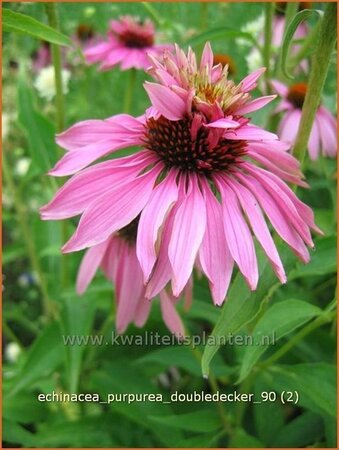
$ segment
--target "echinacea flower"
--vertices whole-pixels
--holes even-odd
[[[273,80],[272,85],[274,89],[282,99],[275,112],[283,112],[283,116],[278,129],[278,134],[281,139],[288,142],[293,145],[295,142],[300,124],[302,109],[307,89],[307,83],[296,83],[288,87],[279,81]],[[337,147],[337,143],[336,120],[330,111],[320,104],[316,113],[315,120],[313,124],[309,140],[308,147],[309,155],[312,160],[316,160],[322,152],[323,156],[336,157]]]
[[[259,70],[247,76],[237,85],[228,78],[227,67],[213,64],[213,52],[207,42],[198,66],[193,50],[189,49],[187,55],[177,46],[174,54],[167,52],[162,59],[151,58],[153,64],[149,72],[157,82],[144,84],[152,104],[143,116],[137,118],[122,114],[103,120],[90,120],[79,123],[57,136],[57,142],[69,151],[49,173],[55,176],[75,175],[58,191],[53,200],[41,209],[42,219],[53,220],[82,215],[76,231],[63,248],[64,252],[76,251],[102,243],[112,235],[125,227],[140,215],[136,241],[136,253],[142,269],[147,298],[154,297],[171,281],[173,296],[179,297],[191,276],[194,264],[198,265],[209,281],[214,302],[219,305],[224,301],[235,263],[252,290],[256,289],[259,275],[253,234],[263,248],[279,280],[286,281],[284,269],[264,216],[265,214],[275,230],[301,260],[307,263],[309,254],[306,246],[313,247],[310,229],[320,232],[314,222],[312,210],[298,199],[285,181],[305,187],[298,161],[287,152],[290,146],[280,141],[276,135],[251,124],[247,114],[260,109],[276,97],[268,96],[252,99],[251,93],[264,69]],[[140,146],[141,150],[130,156],[107,161],[85,168],[96,159],[130,146]]]
[[[117,306],[116,321],[116,326],[118,333],[123,333],[131,322],[141,328],[147,320],[151,309],[151,300],[145,296],[146,288],[143,281],[143,274],[136,253],[136,238],[138,218],[117,233],[101,243],[88,249],[82,261],[77,278],[77,293],[83,294],[100,266],[108,279],[112,281],[115,288]],[[179,338],[184,337],[184,326],[174,304],[179,300],[164,288],[159,292],[162,317],[168,329]],[[185,305],[189,306],[192,294],[192,286],[190,280],[185,289]]]
[[[146,70],[149,65],[149,60],[147,55],[151,53],[156,56],[162,54],[164,50],[169,48],[169,45],[155,44],[155,31],[153,23],[148,18],[144,22],[137,18],[129,16],[124,16],[117,20],[111,21],[109,30],[107,40],[87,49],[84,53],[86,60],[89,64],[100,62],[100,70],[106,70],[120,63],[120,70],[126,70],[132,68]]]

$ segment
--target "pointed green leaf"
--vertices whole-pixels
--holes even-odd
[[[4,7],[2,14],[2,19],[3,31],[8,32],[17,32],[27,34],[39,39],[55,44],[65,46],[71,45],[71,42],[69,38],[58,31],[44,24],[29,16],[12,11]]]

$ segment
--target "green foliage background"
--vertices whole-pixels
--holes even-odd
[[[278,341],[269,346],[223,345],[219,350],[210,345],[203,358],[204,344],[195,349],[185,346],[63,346],[62,335],[106,335],[108,342],[114,329],[114,312],[111,286],[100,273],[83,297],[75,295],[74,282],[81,255],[66,256],[68,287],[62,288],[60,278],[62,227],[59,223],[40,221],[38,208],[51,198],[57,186],[46,174],[59,157],[54,143],[55,115],[54,104],[41,99],[34,88],[30,57],[41,43],[29,35],[5,32],[3,38],[3,112],[14,116],[9,133],[3,142],[5,155],[3,200],[4,240],[3,266],[4,280],[3,330],[5,355],[3,387],[4,447],[229,447],[238,448],[261,447],[336,447],[335,365],[336,345],[335,287],[336,283],[336,163],[330,160],[306,161],[304,170],[311,189],[298,191],[298,195],[314,209],[317,223],[325,232],[325,237],[315,237],[316,246],[310,264],[303,266],[279,243],[290,281],[284,287],[277,283],[265,259],[261,258],[261,281],[258,291],[251,295],[240,277],[235,273],[227,304],[221,309],[213,307],[206,280],[195,278],[193,306],[189,311],[180,311],[188,331],[193,335],[224,335],[253,335],[255,343],[262,335],[274,333]],[[191,40],[194,50],[201,51],[204,38],[210,39],[215,52],[230,54],[236,64],[236,81],[247,74],[246,58],[249,49],[236,44],[235,39],[242,25],[260,16],[265,6],[261,3],[178,3],[152,3],[164,41],[174,41],[186,47]],[[109,117],[123,110],[125,92],[129,89],[129,74],[115,69],[102,73],[80,62],[72,71],[69,93],[65,97],[67,126],[84,119]],[[84,392],[99,393],[103,400],[108,393],[161,393],[166,401],[172,392],[189,393],[194,391],[254,393],[259,400],[263,392],[275,392],[278,400],[259,404],[235,403],[114,403],[42,403],[37,400],[38,393],[59,392]],[[92,25],[98,33],[105,34],[108,20],[127,13],[149,18],[149,10],[142,3],[59,3],[61,32],[70,37],[81,22]],[[128,335],[142,334],[146,331],[167,335],[156,300],[144,331],[129,326]],[[142,84],[148,76],[141,72],[137,76],[132,99],[132,115],[140,115],[148,104]],[[40,3],[11,3],[3,6],[46,23],[44,5]],[[322,100],[334,113],[336,92],[336,65],[333,59]],[[284,391],[298,391],[299,404],[281,404],[280,395]],[[253,115],[254,122],[265,127],[273,106]],[[14,362],[7,356],[6,348],[11,341],[17,343],[22,351]],[[41,298],[52,302],[55,319],[48,317]],[[23,176],[18,168],[23,157],[31,159],[29,169]],[[70,236],[76,222],[66,221],[66,233]],[[221,28],[233,31],[220,36]],[[202,377],[202,369],[210,374],[208,379]],[[322,3],[314,5],[323,10]]]

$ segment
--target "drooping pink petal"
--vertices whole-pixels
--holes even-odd
[[[247,114],[251,112],[253,112],[262,108],[272,101],[278,96],[275,95],[268,95],[270,96],[266,96],[260,97],[251,101],[247,103],[243,106],[238,109],[237,110],[237,114]]]
[[[148,318],[151,308],[152,304],[150,300],[145,298],[146,297],[141,297],[138,304],[135,312],[134,323],[136,326],[140,328],[144,326]]]
[[[185,332],[183,324],[181,319],[175,308],[174,304],[174,300],[164,289],[160,293],[160,302],[162,314],[163,319],[166,325],[173,335],[174,334],[178,339],[182,339],[185,335]]]
[[[123,190],[119,189],[112,189],[112,191],[106,191],[103,195],[99,197],[97,202],[86,209],[80,220],[77,230],[63,248],[63,252],[77,251],[97,244],[108,238],[111,234],[127,225],[134,219],[135,219],[144,207],[149,199],[156,179],[163,168],[158,165],[148,172],[137,178],[125,186]]]
[[[116,65],[120,63],[126,58],[129,56],[129,50],[124,48],[120,46],[116,46],[118,47],[113,47],[105,56],[102,60],[101,64],[100,65],[100,70],[104,71],[110,69]]]
[[[279,185],[279,183],[275,183],[275,179],[280,179],[275,175],[259,167],[246,163],[243,164],[247,171],[260,181],[265,188],[270,193],[277,203],[283,205],[283,209],[284,213],[292,225],[308,246],[312,247],[314,246],[309,228],[302,218],[300,216],[294,204]]]
[[[179,95],[174,92],[168,87],[153,83],[145,82],[144,86],[154,107],[165,117],[170,120],[178,120],[182,119],[186,110],[186,103]]]
[[[236,175],[242,183],[247,186],[259,202],[274,228],[280,236],[292,249],[297,256],[305,263],[309,261],[309,254],[303,241],[299,235],[283,213],[283,204],[276,201],[262,186],[255,178],[248,174],[245,177],[240,171],[236,171]]]
[[[107,240],[87,250],[83,258],[78,272],[76,284],[76,290],[79,295],[83,294],[94,277],[96,272],[100,265],[103,259],[105,253],[107,249],[109,242],[109,238]]]
[[[309,154],[311,159],[315,161],[318,157],[320,152],[320,132],[317,119],[315,119],[313,123],[308,143]]]
[[[157,239],[159,230],[171,206],[176,202],[178,195],[178,188],[176,183],[177,171],[172,169],[162,183],[158,184],[153,191],[148,203],[141,214],[139,223],[136,248],[137,254],[144,276],[145,283],[148,280],[156,260],[155,244]]]
[[[103,162],[82,171],[75,175],[62,186],[57,192],[51,201],[40,209],[42,220],[57,220],[75,216],[81,213],[95,201],[106,191],[116,187],[128,183],[137,176],[139,172],[155,161],[154,156],[151,152],[140,152],[139,154]]]
[[[136,256],[135,249],[133,245],[130,246],[126,245],[124,251],[124,255],[122,255],[120,267],[119,266],[117,277],[120,279],[116,290],[116,294],[118,297],[118,303],[116,321],[116,325],[118,333],[123,333],[129,324],[134,320],[138,305],[142,297],[143,299],[144,287],[142,277],[142,273]]]
[[[330,112],[323,107],[319,107],[316,117],[320,132],[320,138],[321,138],[323,154],[331,157],[335,157],[337,150],[337,140],[336,123],[335,119]]]
[[[226,239],[231,255],[236,262],[241,272],[244,276],[251,290],[255,290],[258,282],[258,268],[254,245],[252,236],[241,211],[236,196],[224,180],[223,176],[215,174],[214,179],[221,194],[222,202],[223,219]]]
[[[279,125],[278,134],[281,140],[288,142],[292,145],[294,145],[296,138],[300,122],[301,116],[301,111],[297,108],[286,113],[284,118]]]
[[[211,191],[207,182],[203,183],[203,190],[206,206],[206,229],[202,243],[199,252],[199,257],[202,268],[209,279],[213,300],[216,305],[221,305],[225,299],[232,273],[234,262],[226,242],[223,224],[221,205]]]
[[[99,61],[103,58],[111,51],[112,47],[112,43],[110,42],[102,42],[98,44],[88,48],[83,52],[85,57],[85,59],[88,64],[95,63]]]
[[[253,231],[256,237],[267,255],[277,276],[282,283],[285,283],[287,279],[285,273],[282,263],[275,245],[264,218],[260,208],[256,199],[249,190],[239,183],[229,177],[228,176],[227,182],[231,187],[236,195],[247,217]]]
[[[171,239],[169,244],[168,253],[173,272],[172,281],[172,288],[174,296],[178,296],[187,283],[193,269],[194,261],[203,238],[206,224],[206,212],[205,203],[199,188],[197,177],[191,175],[189,191],[176,212],[173,225]]]

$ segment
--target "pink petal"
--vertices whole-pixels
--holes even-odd
[[[179,339],[183,338],[185,336],[185,332],[183,324],[180,317],[175,308],[173,300],[168,293],[163,289],[160,294],[160,302],[163,320],[170,331],[173,334]]]
[[[311,160],[315,160],[318,158],[320,151],[320,132],[317,121],[317,118],[315,118],[312,127],[308,143],[308,147],[310,158]]]
[[[241,124],[236,121],[227,118],[223,118],[210,123],[205,125],[206,127],[213,128],[220,128],[224,129],[231,128],[238,128]]]
[[[123,333],[129,324],[134,320],[138,305],[144,293],[144,287],[142,278],[142,274],[136,255],[134,246],[126,245],[123,253],[121,256],[120,264],[118,269],[117,280],[116,293],[118,300],[116,323],[118,333]]]
[[[170,120],[178,120],[182,119],[186,111],[186,104],[184,100],[170,89],[168,87],[153,83],[145,82],[144,86],[154,107],[165,117]]]
[[[279,126],[278,134],[281,140],[288,142],[292,145],[294,145],[298,131],[301,117],[301,110],[297,109],[293,109],[295,110],[288,111]]]
[[[241,211],[235,194],[234,193],[225,182],[223,177],[219,175],[214,177],[216,183],[221,194],[222,200],[222,206],[224,227],[227,243],[231,254],[245,278],[251,290],[255,290],[258,282],[258,271],[257,260],[252,236]]]
[[[172,284],[173,294],[178,296],[187,283],[193,269],[194,261],[204,235],[206,223],[206,212],[205,203],[199,188],[197,178],[190,175],[190,191],[189,191],[176,212],[173,225],[172,234],[168,250],[169,259],[173,270]]]
[[[257,81],[260,76],[266,71],[266,68],[260,68],[255,71],[249,75],[244,78],[241,82],[241,88],[242,92],[249,92],[249,91],[254,89],[257,85],[256,81]]]
[[[203,186],[203,190],[206,206],[206,215],[207,219],[206,226],[206,230],[199,252],[199,257],[202,268],[209,279],[213,299],[216,305],[221,305],[225,299],[231,278],[234,262],[227,245],[224,232],[221,205],[211,191],[207,181]]]
[[[223,136],[227,139],[238,140],[266,140],[279,139],[275,134],[262,129],[259,127],[252,125],[242,125],[241,127],[236,129],[225,132]]]
[[[140,328],[144,326],[148,318],[152,304],[150,300],[146,299],[145,297],[141,297],[137,306],[137,308],[135,312],[134,322],[136,326]]]
[[[128,49],[127,49],[120,47],[116,47],[118,48],[114,48],[102,58],[102,62],[100,66],[100,70],[108,70],[120,63],[128,56]]]
[[[238,109],[237,109],[236,113],[239,114],[246,114],[257,110],[262,108],[276,98],[276,95],[271,95],[269,96],[264,96],[251,101],[246,104]]]
[[[330,112],[323,107],[319,107],[316,118],[319,126],[320,134],[322,145],[323,154],[331,157],[335,157],[337,150],[337,140],[336,123],[335,119]]]
[[[92,47],[87,48],[84,52],[83,51],[87,63],[89,64],[97,62],[103,59],[110,50],[111,52],[112,44],[109,42],[102,42]]]
[[[101,263],[110,241],[107,238],[107,240],[87,250],[83,258],[78,272],[76,284],[76,290],[79,295],[83,294],[94,277],[96,272],[99,267]]]
[[[244,186],[228,177],[227,182],[230,185],[237,196],[242,208],[246,214],[249,222],[254,233],[261,245],[270,261],[277,276],[282,283],[285,283],[287,279],[285,273],[282,263],[271,235],[257,201],[250,191],[244,187]]]
[[[307,245],[313,247],[313,244],[309,228],[302,218],[300,216],[294,204],[281,188],[274,180],[279,178],[275,175],[265,170],[250,164],[244,162],[244,167],[260,182],[276,201],[277,203],[282,205],[284,213],[299,234],[303,239]]]
[[[206,43],[203,50],[200,63],[200,68],[201,72],[206,70],[205,68],[207,67],[207,73],[210,73],[211,70],[213,65],[213,54],[210,43],[206,41]]]
[[[299,258],[305,263],[309,261],[309,255],[306,247],[303,241],[294,229],[283,213],[284,206],[278,202],[268,193],[256,179],[249,175],[244,176],[241,172],[236,172],[237,178],[245,185],[246,185],[255,196],[259,202],[274,228],[284,241],[288,243],[288,244]]]
[[[152,170],[137,178],[125,186],[123,190],[116,188],[106,192],[97,199],[97,202],[86,209],[80,220],[77,230],[62,249],[64,253],[75,251],[98,244],[106,239],[113,233],[129,224],[132,220],[136,218],[140,212],[146,205],[152,192],[155,181],[159,174],[162,168],[156,165]]]
[[[126,158],[118,158],[110,161],[106,161],[84,170],[75,175],[62,186],[57,192],[51,201],[40,209],[42,220],[57,220],[72,217],[80,214],[96,200],[106,191],[128,183],[150,164],[155,161],[150,152],[140,152],[139,154],[130,156]]]
[[[144,276],[145,283],[148,280],[157,258],[155,249],[155,245],[158,235],[159,230],[171,206],[176,202],[178,195],[178,188],[176,182],[177,171],[171,170],[163,182],[158,185],[153,191],[148,203],[141,214],[138,227],[137,244],[136,251]]]
[[[280,96],[284,98],[287,96],[288,92],[288,87],[282,83],[276,80],[271,80],[271,83],[274,89]]]

